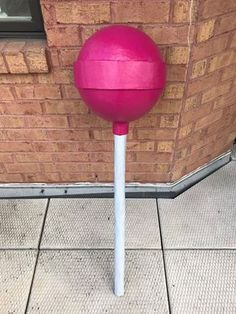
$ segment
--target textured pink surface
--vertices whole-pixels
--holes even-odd
[[[88,39],[81,51],[77,60],[74,65],[75,83],[80,92],[81,96],[89,107],[100,116],[107,120],[115,122],[113,126],[113,132],[120,135],[128,132],[128,126],[124,127],[128,122],[139,118],[150,110],[160,96],[165,84],[165,67],[160,55],[159,50],[153,41],[145,34],[139,30],[128,26],[115,25],[106,27],[97,32]]]

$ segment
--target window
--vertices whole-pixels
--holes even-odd
[[[3,38],[44,38],[44,31],[43,22],[39,0],[0,0],[0,37]]]

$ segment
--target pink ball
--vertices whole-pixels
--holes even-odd
[[[82,98],[89,107],[102,118],[113,122],[113,132],[120,135],[128,133],[128,122],[139,118],[151,109],[160,96],[165,84],[165,66],[160,55],[159,49],[151,39],[143,32],[133,27],[118,25],[112,25],[104,28],[98,31],[88,39],[82,48],[77,60],[74,64],[75,83],[80,93]]]

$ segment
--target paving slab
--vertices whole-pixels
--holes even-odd
[[[12,251],[1,250],[0,253],[0,313],[24,313],[26,306],[32,278],[36,259],[37,251]]]
[[[168,313],[168,308],[161,251],[138,251],[134,250],[126,252],[126,270],[125,287],[126,291],[124,297],[115,297],[112,292],[113,250],[90,250],[76,251],[62,250],[60,251],[41,251],[28,309],[28,313],[92,313],[136,313]]]
[[[47,199],[11,199],[7,200],[0,200],[0,248],[37,248],[41,231],[42,226],[47,203]]]
[[[51,199],[47,217],[42,241],[41,248],[113,248],[114,219],[113,210],[113,199]],[[128,199],[126,202],[126,248],[161,248],[159,230],[156,201],[155,199]]]
[[[232,250],[220,250],[216,251],[206,250],[190,250],[188,251],[182,250],[165,251],[165,257],[169,295],[171,307],[171,312],[175,314],[179,313],[204,314],[226,313],[230,314],[236,313],[236,282],[235,278],[236,270],[236,251]]]
[[[164,249],[172,248],[236,248],[236,162],[230,162],[230,163],[197,184],[173,200],[169,199],[159,199],[158,202]]]

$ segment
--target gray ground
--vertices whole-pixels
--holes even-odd
[[[0,200],[0,313],[35,313],[159,313],[236,313],[236,161],[233,161],[173,200],[135,199],[127,199],[126,240],[126,267],[125,296],[117,299],[112,292],[113,254],[113,205],[111,199],[67,199],[33,200]]]

